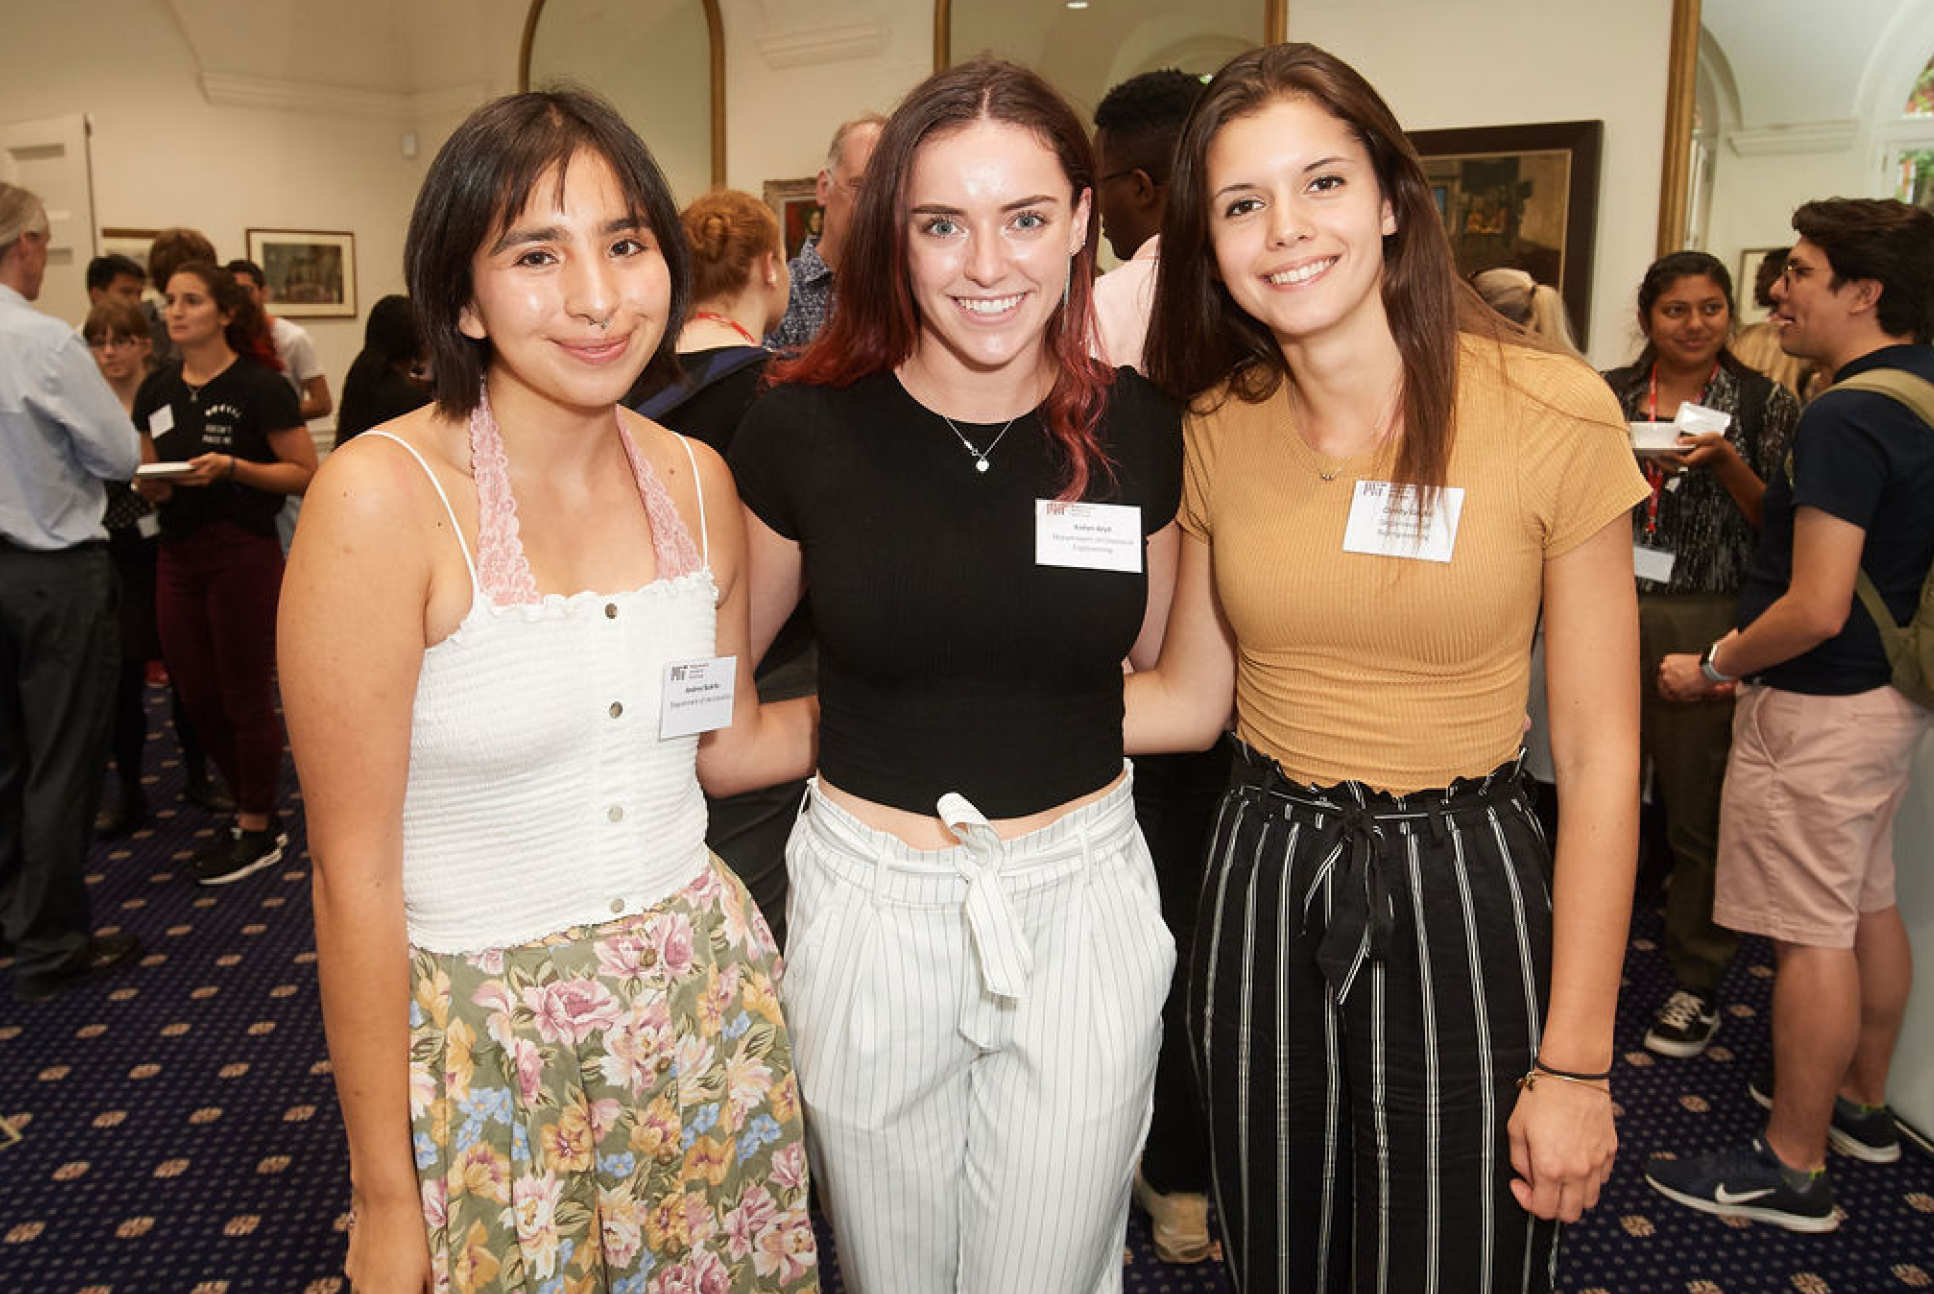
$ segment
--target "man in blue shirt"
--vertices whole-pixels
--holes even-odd
[[[805,240],[798,255],[789,262],[791,293],[786,313],[765,344],[776,350],[801,351],[821,332],[834,303],[835,279],[864,175],[886,120],[877,114],[869,113],[840,125],[830,143],[826,164],[817,175],[815,197],[823,213],[820,233]]]
[[[14,951],[13,992],[24,1001],[42,1001],[133,958],[140,943],[130,934],[92,936],[84,873],[106,756],[117,662],[116,585],[105,542],[103,479],[131,479],[140,458],[138,435],[77,334],[65,323],[34,310],[48,256],[49,221],[40,200],[22,188],[0,182],[0,926]]]
[[[1806,408],[1794,432],[1788,470],[1768,481],[1760,542],[1742,585],[1738,627],[1699,656],[1667,656],[1658,683],[1667,697],[1690,700],[1738,683],[1733,744],[1722,800],[1714,911],[1717,923],[1773,939],[1778,958],[1772,1018],[1773,1069],[1754,1078],[1752,1095],[1772,1111],[1762,1138],[1716,1154],[1651,1161],[1646,1177],[1661,1193],[1699,1210],[1811,1232],[1831,1231],[1839,1222],[1824,1169],[1827,1147],[1875,1163],[1899,1157],[1898,1134],[1885,1104],[1888,1070],[1911,983],[1911,948],[1893,896],[1892,825],[1930,714],[1894,688],[1878,628],[1853,593],[1860,571],[1873,581],[1898,625],[1913,617],[1934,555],[1934,430],[1899,399],[1874,391],[1829,389]],[[1799,235],[1774,294],[1782,349],[1833,372],[1836,383],[1868,372],[1934,383],[1934,351],[1928,345],[1934,301],[1934,214],[1895,201],[1836,199],[1802,205],[1792,222]]]

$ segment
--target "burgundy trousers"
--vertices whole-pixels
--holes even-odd
[[[274,676],[276,613],[284,562],[276,535],[259,535],[222,521],[161,542],[157,574],[157,620],[166,665],[206,749],[229,785],[242,813],[269,813],[275,808],[285,732],[276,707]]]

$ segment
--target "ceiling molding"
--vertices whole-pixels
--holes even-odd
[[[484,101],[488,94],[481,82],[410,93],[391,92],[242,74],[206,71],[199,75],[203,92],[210,104],[258,109],[404,121],[427,115],[468,110]]]
[[[775,69],[825,64],[878,55],[886,50],[891,30],[890,25],[879,19],[760,35],[754,40],[767,66]]]
[[[1859,134],[1861,123],[1856,119],[1846,119],[1779,125],[1760,128],[1734,130],[1727,135],[1729,146],[1740,156],[1788,155],[1843,152],[1853,147]]]

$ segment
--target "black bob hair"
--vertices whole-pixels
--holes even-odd
[[[646,377],[669,381],[677,375],[674,344],[690,302],[689,252],[669,189],[646,145],[606,101],[583,91],[542,91],[505,96],[476,110],[445,142],[429,169],[412,213],[405,248],[405,275],[423,342],[435,374],[434,398],[441,412],[453,418],[467,417],[479,404],[482,379],[490,361],[490,343],[466,337],[459,330],[460,316],[473,300],[472,262],[478,250],[501,234],[523,210],[538,180],[552,172],[561,195],[568,165],[582,152],[602,158],[611,168],[628,205],[628,216],[651,231],[670,272],[671,298],[664,334],[644,371]]]

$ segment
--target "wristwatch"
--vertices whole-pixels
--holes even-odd
[[[1713,641],[1706,650],[1700,660],[1700,668],[1704,676],[1710,681],[1716,683],[1736,682],[1738,678],[1721,672],[1716,665],[1716,655],[1723,639]]]

